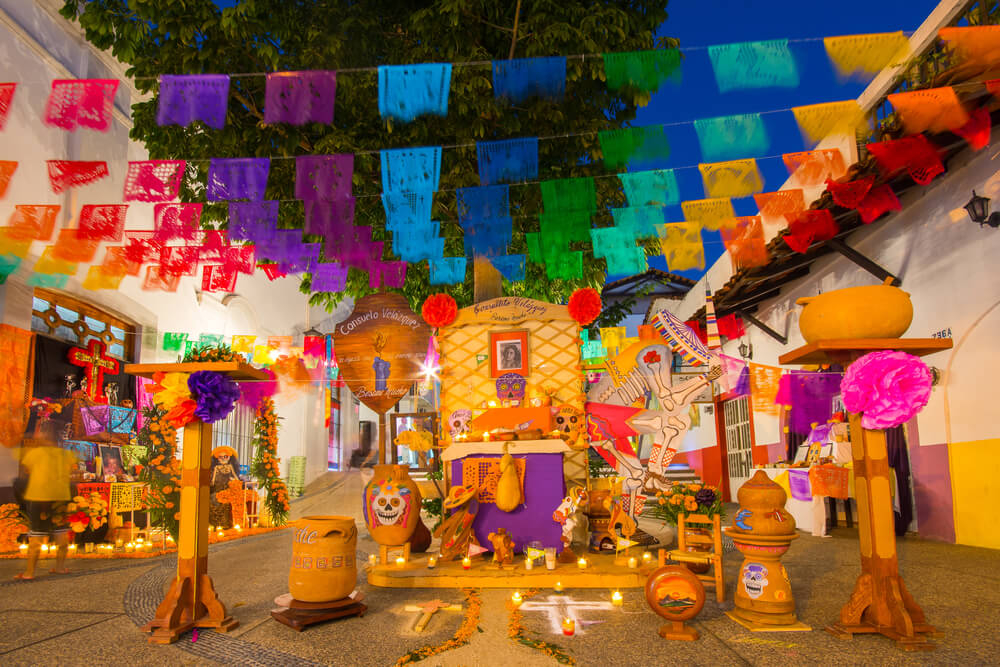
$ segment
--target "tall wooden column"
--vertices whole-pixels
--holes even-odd
[[[227,614],[225,606],[219,599],[208,571],[208,528],[212,426],[196,419],[184,427],[180,497],[180,523],[179,527],[177,572],[165,597],[158,607],[154,618],[142,630],[151,633],[149,643],[167,644],[177,641],[184,632],[194,628],[212,628],[224,632],[237,628],[238,622]],[[190,373],[201,370],[220,372],[239,380],[265,380],[267,375],[245,364],[233,362],[209,362],[205,363],[133,364],[125,366],[125,373],[149,377],[158,372],[175,372]]]
[[[859,543],[861,571],[850,598],[841,610],[838,622],[825,629],[841,639],[849,639],[858,633],[879,633],[895,640],[897,647],[907,650],[929,650],[935,647],[926,637],[937,632],[926,621],[923,611],[908,591],[898,569],[891,486],[885,431],[862,428],[860,414],[849,414],[856,497],[859,519]],[[920,356],[951,348],[951,339],[851,339],[813,343],[787,353],[778,359],[783,364],[840,363],[846,367],[865,354],[880,350],[898,350]]]

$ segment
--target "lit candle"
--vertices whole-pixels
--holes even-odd
[[[166,542],[169,544],[173,544],[174,543],[174,539],[172,536],[168,535],[166,538]]]
[[[77,549],[77,545],[75,543],[69,545],[68,548],[70,554],[75,554]]]
[[[123,544],[123,540],[122,538],[118,538],[115,542],[115,547],[118,548],[122,548]]]
[[[647,551],[642,554],[642,560],[644,564],[647,564],[652,561],[653,555],[649,552]]]
[[[573,636],[575,632],[575,621],[571,618],[565,618],[562,623],[563,634],[567,636]]]
[[[583,570],[587,568],[587,562],[586,558],[582,557],[580,558],[579,558],[577,562],[578,566],[579,569]]]
[[[208,532],[210,533],[214,531],[214,527],[213,525],[209,525],[208,528]]]
[[[131,553],[135,551],[135,545],[133,542],[129,542],[125,544],[124,549],[126,553]]]
[[[85,553],[93,553],[95,545],[93,542],[86,542],[84,546],[84,549]]]
[[[531,558],[526,558],[525,561],[525,569],[528,570],[532,570],[533,568],[533,559]]]
[[[142,546],[144,551],[148,553],[152,552],[153,548],[153,546],[152,542],[145,542]]]
[[[489,431],[485,431],[483,435],[483,440],[486,441],[490,441],[490,433]]]
[[[225,537],[225,534],[223,530],[221,528],[217,533],[217,537],[221,539]]]
[[[370,554],[368,559],[370,567],[375,567],[377,564],[377,556],[374,554]]]
[[[554,587],[555,592],[560,593],[564,592],[563,591],[563,586],[561,582],[562,581],[557,581]]]
[[[406,563],[406,559],[402,556],[398,556],[395,560],[396,567],[398,568],[402,568],[404,567]]]
[[[138,537],[137,539],[136,537],[135,543],[138,545],[142,545],[144,542],[144,538],[140,537]]]
[[[623,597],[620,591],[615,590],[612,595],[612,604],[615,606],[623,606]]]
[[[22,555],[27,553],[28,549],[28,545],[24,543],[23,543],[19,545],[19,551]]]
[[[234,526],[234,528],[237,532],[241,532],[242,529],[240,525],[238,524]]]
[[[42,544],[40,548],[40,552],[43,556],[47,555],[49,549],[48,544]]]
[[[462,565],[463,569],[467,570],[471,568],[472,562],[470,556],[465,556],[462,561]]]
[[[638,560],[634,557],[629,557],[628,560],[628,568],[631,569],[637,569],[638,565]]]
[[[437,559],[435,556],[430,556],[427,565],[428,569],[433,569],[436,567]]]
[[[515,591],[513,594],[511,599],[512,603],[515,607],[519,607],[523,602],[523,598],[519,591]]]

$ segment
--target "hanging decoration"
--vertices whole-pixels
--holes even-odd
[[[694,223],[701,228],[714,231],[730,225],[730,221],[736,216],[730,198],[710,198],[701,200],[684,201],[682,204],[685,220],[690,223]]]
[[[180,275],[171,274],[163,271],[159,265],[151,265],[146,267],[146,274],[141,288],[146,291],[155,291],[176,292],[180,282]]]
[[[788,222],[788,233],[782,237],[786,244],[796,252],[805,253],[813,242],[833,239],[840,230],[828,209],[810,209],[785,216]]]
[[[23,261],[23,259],[15,255],[7,254],[0,254],[0,284],[4,284],[7,278],[15,272],[17,271]]]
[[[858,212],[862,220],[865,224],[869,224],[885,213],[894,210],[901,210],[902,208],[898,199],[891,187],[887,184],[883,184],[872,189],[857,207]]]
[[[931,394],[932,376],[926,364],[917,357],[898,351],[877,351],[863,356],[850,365],[844,375],[840,389],[845,408],[851,413],[862,413],[861,424],[865,429],[888,429],[910,421],[927,403]]]
[[[0,83],[0,132],[4,129],[9,113],[17,85],[17,83],[11,82]]]
[[[816,150],[782,154],[783,161],[789,173],[797,184],[802,187],[808,187],[822,185],[828,179],[838,179],[846,174],[847,167],[839,149],[818,149]]]
[[[0,198],[5,197],[10,181],[18,166],[18,162],[14,161],[0,161]]]
[[[844,208],[855,209],[865,197],[871,189],[875,181],[875,175],[867,175],[855,180],[842,183],[828,179],[826,182],[827,190],[830,194],[835,204]]]
[[[561,56],[502,60],[493,60],[492,65],[492,79],[495,98],[506,98],[516,104],[535,96],[559,102],[564,97],[566,82],[566,58]]]
[[[938,175],[945,171],[937,150],[922,133],[893,140],[867,144],[867,149],[875,158],[887,178],[905,169],[913,180],[920,185],[927,185]]]
[[[386,217],[386,229],[395,233],[410,226],[419,225],[423,226],[430,223],[434,190],[383,193],[381,197]]]
[[[699,164],[699,170],[702,176],[706,197],[715,198],[745,197],[762,191],[764,183],[755,159],[750,158],[725,162],[705,164]]]
[[[669,223],[659,226],[661,250],[671,271],[681,271],[695,269],[702,270],[705,266],[704,250],[700,231],[701,225],[697,222],[682,222],[680,223]]]
[[[348,275],[348,267],[342,265],[336,262],[324,263],[326,262],[320,262],[313,267],[311,289],[315,292],[342,292],[346,287],[346,283]]]
[[[583,210],[592,211],[596,210],[596,193],[593,177],[578,177],[543,181],[540,185],[544,208],[546,212]]]
[[[422,317],[427,324],[435,329],[448,326],[454,321],[457,315],[457,304],[454,298],[450,295],[446,293],[439,293],[430,296],[425,300],[421,308],[421,313]]]
[[[27,286],[57,289],[64,289],[68,282],[69,275],[59,274],[50,275],[34,273],[30,276],[26,282]]]
[[[329,155],[312,155],[296,156],[295,161],[296,176],[295,181],[295,197],[304,201],[323,200],[337,200],[351,197],[355,157],[353,153]]]
[[[916,134],[927,131],[933,133],[950,132],[965,125],[969,120],[969,116],[953,88],[948,86],[942,87],[895,93],[887,96],[907,134]]]
[[[619,173],[618,176],[627,197],[629,205],[633,207],[651,205],[661,206],[676,205],[680,200],[678,183],[674,171],[669,169]]]
[[[205,265],[202,269],[202,278],[201,287],[202,291],[207,293],[218,292],[231,293],[235,291],[238,274],[235,270],[219,265]]]
[[[210,202],[215,201],[242,200],[260,201],[264,199],[270,167],[270,158],[211,158],[206,186],[206,199]]]
[[[757,194],[753,195],[762,219],[779,219],[783,222],[785,215],[803,210],[805,206],[804,194],[802,189],[788,189],[774,192]]]
[[[188,338],[188,333],[170,332],[164,332],[162,347],[164,351],[182,352],[184,348],[184,345]]]
[[[10,231],[6,228],[0,228],[0,254],[5,255],[12,255],[23,258],[27,255],[31,245],[31,239],[26,239],[18,238],[16,233],[12,235]]]
[[[659,206],[635,206],[637,207],[614,208],[610,209],[615,222],[615,226],[624,232],[631,235],[633,239],[655,238],[658,233],[655,226],[663,224],[664,220],[663,208]],[[589,214],[586,221],[589,228]]]
[[[152,239],[163,242],[175,240],[193,241],[200,228],[200,221],[203,208],[203,204],[199,203],[159,203],[154,206],[154,226],[156,233]],[[230,226],[232,226],[232,217],[230,217]],[[232,212],[232,205],[230,205],[230,215]]]
[[[304,202],[305,220],[303,232],[307,234],[325,237],[329,237],[347,233],[353,227],[356,209],[356,199],[352,197],[338,199],[324,199],[308,200]]]
[[[128,205],[84,205],[81,210],[77,232],[77,237],[82,240],[120,242],[122,239]]]
[[[793,371],[782,376],[781,381],[782,389],[787,383],[787,398],[776,396],[776,402],[784,402],[791,407],[789,418],[789,427],[792,432],[802,435],[807,435],[811,432],[813,423],[825,424],[833,413],[833,399],[840,391],[842,373]]]
[[[126,175],[123,196],[123,201],[164,202],[176,199],[179,195],[180,187],[186,165],[185,160],[150,160],[148,161],[129,161]]]
[[[717,319],[717,324],[719,335],[730,340],[734,340],[746,335],[746,330],[742,318],[734,314],[730,314]]]
[[[763,119],[759,113],[752,113],[694,120],[694,127],[697,134],[703,159],[707,162],[715,162],[748,157],[760,157],[766,155],[770,145],[769,137]]]
[[[998,43],[1000,43],[1000,26],[994,25],[981,25],[977,26],[955,26],[938,29],[938,36],[949,48],[956,64],[956,75],[965,78],[970,78],[978,73],[992,70],[996,68]]]
[[[449,284],[455,284],[464,282],[467,270],[467,262],[466,257],[444,257],[437,259],[430,260],[429,265],[429,283],[434,285]]]
[[[284,123],[294,125],[317,123],[328,125],[333,124],[337,80],[335,71],[316,70],[312,71],[282,72],[271,72],[267,74],[265,88],[264,122],[270,124]]]
[[[205,74],[199,75],[161,75],[159,79],[159,88],[157,122],[159,126],[174,125],[187,126],[197,120],[204,122],[208,127],[219,130],[225,126],[228,103],[230,80],[228,75]]]
[[[109,172],[105,161],[85,161],[47,160],[46,164],[50,183],[53,193],[60,194],[70,187],[77,187],[87,185],[108,176]]]
[[[868,125],[863,111],[856,100],[840,101],[793,107],[792,111],[805,143],[810,146],[814,146],[827,136],[834,134],[843,134],[854,137],[858,129]]]
[[[828,57],[841,77],[849,77],[870,78],[888,66],[903,63],[909,50],[909,41],[902,31],[895,32],[824,37],[824,44]]]
[[[378,66],[378,77],[379,85],[378,104],[380,116],[409,122],[424,114],[446,116],[452,71],[452,65],[447,63]]]
[[[719,90],[722,94],[734,90],[773,87],[797,87],[799,83],[799,76],[795,61],[788,48],[788,40],[772,40],[718,45],[708,47],[708,51]]]
[[[600,314],[603,307],[600,294],[595,288],[578,288],[572,293],[568,302],[568,308],[570,316],[581,326],[585,327],[593,322]]]
[[[777,415],[779,411],[779,407],[775,400],[778,392],[782,369],[775,367],[758,364],[751,362],[749,366],[750,394],[754,413]]]
[[[621,229],[616,227],[590,229],[594,258],[605,258],[608,276],[628,276],[643,272],[647,267],[647,263],[643,249],[637,247],[634,233],[627,229]]]
[[[95,240],[87,240],[80,238],[77,229],[63,228],[58,233],[53,249],[53,256],[58,259],[71,262],[90,263],[93,259],[100,242]]]
[[[36,273],[45,274],[61,274],[72,275],[76,273],[79,265],[75,262],[65,261],[54,256],[54,250],[53,246],[48,246],[43,251],[33,268]]]
[[[477,151],[478,171],[481,185],[492,185],[502,183],[516,183],[538,179],[538,137],[527,137],[499,141],[484,141],[476,142]]]
[[[991,118],[988,109],[984,107],[979,107],[970,114],[970,119],[964,126],[954,129],[953,132],[966,140],[971,149],[978,151],[990,144],[991,132]]]
[[[383,192],[436,191],[439,185],[442,150],[440,146],[432,147],[406,148],[380,151],[381,161]]]
[[[526,257],[522,254],[516,254],[514,255],[498,255],[489,258],[491,263],[497,271],[499,271],[505,280],[509,282],[517,282],[524,281],[526,268]]]
[[[676,83],[680,83],[680,52],[677,48],[641,51],[610,53],[603,54],[606,82],[608,89],[614,91],[630,86],[647,93],[656,92],[662,84],[669,79]]]
[[[15,205],[15,209],[8,220],[8,226],[4,229],[11,238],[22,240],[33,240],[46,241],[50,239],[54,230],[56,219],[61,208],[59,205]]]
[[[114,99],[119,83],[118,79],[57,79],[52,81],[52,86],[43,116],[43,122],[47,125],[61,128],[68,131],[74,131],[79,127],[105,132],[109,131],[114,105]]]
[[[102,266],[98,265],[89,267],[82,285],[84,289],[95,291],[104,289],[113,290],[118,289],[125,276],[125,273],[113,273]]]
[[[725,247],[729,253],[734,273],[741,270],[766,265],[768,261],[768,255],[760,216],[736,217],[736,223],[732,227],[720,229],[721,237]]]
[[[647,161],[664,160],[670,155],[670,146],[662,125],[647,126],[598,131],[598,137],[603,155],[604,164],[607,169],[616,170],[625,166]]]

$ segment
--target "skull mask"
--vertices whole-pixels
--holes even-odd
[[[448,419],[449,432],[452,437],[469,432],[472,415],[471,410],[465,409],[460,409],[452,412]]]
[[[375,486],[372,492],[371,508],[373,521],[372,526],[405,524],[409,512],[411,499],[409,489],[399,487],[390,481]]]
[[[748,563],[743,571],[743,582],[745,591],[750,598],[755,599],[760,597],[768,583],[767,576],[768,572],[766,567],[760,564],[754,563]]]
[[[555,427],[559,432],[568,434],[584,427],[585,422],[583,413],[573,407],[564,405],[560,407],[555,416]]]
[[[524,399],[526,391],[526,385],[524,377],[516,373],[508,373],[501,376],[496,383],[496,394],[499,399],[504,400],[520,400]]]

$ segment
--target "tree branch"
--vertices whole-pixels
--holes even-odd
[[[508,59],[513,59],[518,38],[517,34],[519,23],[519,18],[522,0],[517,0],[514,24],[512,31],[512,40]]]
[[[237,88],[231,87],[230,89],[235,99],[245,106],[251,114],[261,121],[264,121],[264,116],[248,97],[244,96]],[[308,152],[312,152],[313,149],[311,145],[306,139],[302,138],[299,143],[302,148]],[[285,129],[277,125],[269,125],[269,127],[273,127],[281,136],[287,136]]]

